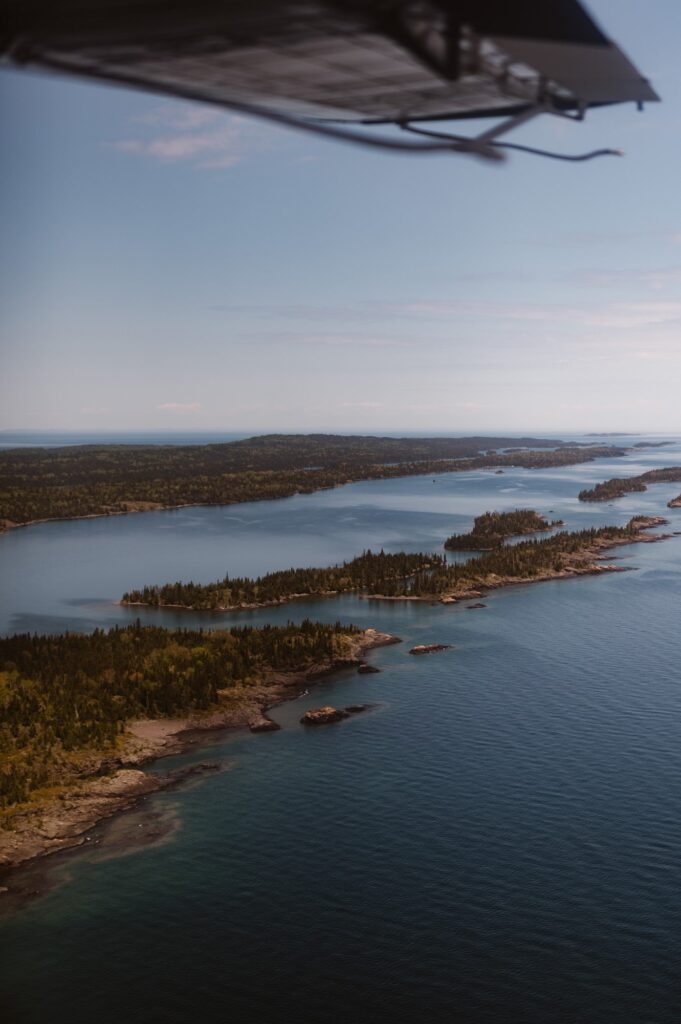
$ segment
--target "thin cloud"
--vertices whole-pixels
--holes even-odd
[[[354,402],[346,402],[338,403],[337,408],[342,409],[380,409],[385,408],[385,403],[376,401],[356,401]]]
[[[456,302],[414,302],[391,307],[396,312],[401,312],[407,315],[439,319],[459,316],[470,317],[483,320],[487,318],[528,322],[563,323],[589,327],[629,328],[675,322],[681,318],[681,302],[659,302],[613,303],[585,306],[484,303]]]
[[[237,315],[246,314],[269,318],[342,323],[371,323],[391,321],[428,321],[446,323],[448,328],[460,324],[483,323],[487,321],[503,321],[507,323],[563,325],[586,328],[591,327],[623,329],[676,323],[681,320],[681,302],[669,301],[578,303],[572,304],[493,302],[462,300],[414,300],[398,303],[377,301],[335,306],[308,304],[242,306],[212,306],[213,310]],[[403,339],[393,341],[378,333],[370,337],[355,335],[360,344],[379,346],[404,345]],[[333,336],[325,333],[307,336],[319,343],[334,343]]]
[[[160,411],[165,411],[182,414],[196,412],[200,411],[202,407],[200,403],[197,402],[189,403],[167,402],[159,404],[156,408]]]
[[[681,268],[676,267],[663,270],[589,270],[581,271],[574,275],[573,280],[578,284],[589,287],[598,288],[641,288],[653,291],[664,291],[668,286],[681,284]]]
[[[268,135],[262,127],[238,115],[231,115],[209,108],[182,104],[174,105],[168,104],[157,108],[133,121],[138,130],[136,136],[112,142],[112,147],[120,152],[147,157],[167,164],[188,163],[200,169],[228,168],[236,165],[254,153],[266,149],[269,145]]]

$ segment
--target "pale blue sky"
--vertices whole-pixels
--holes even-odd
[[[681,430],[681,74],[678,57],[681,5],[670,0],[593,0],[590,10],[651,80],[665,102],[638,113],[633,106],[593,111],[582,126],[548,117],[519,131],[514,140],[575,152],[605,146],[621,147],[628,155],[572,166],[516,154],[501,168],[454,156],[404,157],[344,146],[140,93],[11,71],[0,73],[3,244],[0,289],[3,347],[0,428],[429,431],[626,429],[668,431]]]

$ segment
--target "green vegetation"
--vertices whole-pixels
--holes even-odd
[[[356,628],[305,622],[298,626],[246,628],[209,632],[135,626],[83,635],[42,636],[18,635],[0,641],[0,809],[26,800],[36,788],[56,783],[77,766],[79,754],[93,749],[114,751],[128,720],[168,716],[209,709],[236,688],[259,682],[270,671],[292,672],[335,659],[347,652],[348,639],[359,633]]]
[[[681,467],[676,466],[652,470],[637,476],[626,478],[612,478],[597,485],[593,488],[582,490],[578,496],[579,500],[585,502],[599,502],[612,501],[632,492],[642,492],[647,490],[647,485],[652,483],[681,482]]]
[[[272,573],[256,579],[226,577],[222,580],[204,585],[178,582],[159,586],[151,586],[124,594],[123,601],[159,607],[165,606],[222,610],[248,605],[285,601],[295,597],[308,595],[327,596],[342,592],[359,590],[371,596],[398,597],[438,597],[461,588],[468,589],[490,585],[493,578],[503,578],[508,582],[559,572],[573,566],[580,553],[589,554],[594,547],[605,546],[609,543],[634,540],[648,521],[637,518],[624,527],[606,527],[575,532],[562,531],[548,538],[523,541],[514,545],[493,546],[488,553],[463,563],[451,564],[438,554],[391,554],[366,552],[354,560],[329,568],[294,569]],[[543,529],[553,526],[530,510],[516,510],[505,523],[514,523],[514,531],[524,524],[537,529],[537,520],[546,524]],[[476,519],[486,526],[497,522],[498,513],[489,513]]]
[[[331,594],[364,589],[377,594],[388,581],[407,578],[415,573],[444,563],[442,556],[437,555],[400,553],[396,554],[374,553],[369,550],[352,560],[328,568],[297,568],[269,573],[256,579],[226,576],[221,580],[204,585],[178,582],[157,586],[150,586],[123,594],[122,603],[141,604],[157,607],[176,606],[196,609],[223,610],[246,606],[276,603],[296,597]]]
[[[444,544],[446,550],[472,550],[493,549],[500,546],[506,538],[548,530],[563,525],[561,520],[548,521],[532,509],[517,509],[511,512],[488,512],[475,518],[473,529],[470,533],[449,536]]]
[[[408,584],[394,585],[388,596],[414,596],[428,598],[472,590],[483,587],[533,579],[552,575],[585,563],[594,548],[605,547],[614,542],[634,542],[646,521],[641,519],[633,519],[624,527],[606,527],[575,532],[562,531],[548,538],[527,540],[514,545],[504,545],[488,553],[463,563],[442,565],[429,572],[419,572]]]
[[[195,504],[223,504],[285,497],[362,480],[512,466],[536,468],[577,464],[601,457],[623,456],[625,449],[612,447],[567,447],[556,441],[526,438],[513,442],[531,445],[533,449],[487,455],[480,453],[492,444],[500,448],[509,438],[443,438],[405,439],[316,435],[272,435],[224,444],[176,446],[90,445],[51,449],[17,449],[0,452],[0,528],[44,519],[71,518]]]

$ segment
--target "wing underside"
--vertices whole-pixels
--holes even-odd
[[[589,107],[624,102],[645,103],[659,98],[621,50],[606,37],[577,0],[269,0],[87,0],[0,0],[3,29],[0,50],[4,62],[39,67],[214,104],[356,141],[371,141],[353,128],[343,135],[332,122],[350,125],[410,124],[418,121],[502,117],[511,128],[517,119],[543,111],[581,117]],[[500,158],[491,132],[473,140],[451,135],[452,147]],[[441,149],[441,136],[417,148]],[[406,149],[413,145],[375,140],[379,144]]]

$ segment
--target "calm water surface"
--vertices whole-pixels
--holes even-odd
[[[681,589],[681,536],[657,545],[637,545],[617,553],[636,572],[510,589],[489,596],[485,610],[364,601],[351,596],[229,616],[149,612],[146,621],[212,624],[337,618],[398,633],[406,643],[373,653],[381,675],[340,674],[275,713],[285,729],[273,735],[219,737],[211,748],[159,763],[163,770],[203,758],[226,759],[231,769],[188,789],[160,795],[102,830],[99,852],[55,857],[33,877],[43,894],[0,922],[2,989],[8,1022],[187,1024],[191,1021],[318,1022],[553,1022],[677,1024],[681,1017],[681,639],[678,626]],[[1,630],[90,629],[136,616],[113,604],[126,587],[177,578],[208,579],[301,564],[327,564],[369,547],[432,548],[484,510],[530,506],[565,518],[570,528],[627,520],[634,512],[665,513],[681,531],[681,512],[664,509],[680,485],[657,486],[608,506],[578,504],[576,492],[599,479],[681,462],[680,446],[621,461],[539,472],[476,473],[367,483],[279,502],[48,524],[0,537]],[[305,707],[370,700],[377,710],[329,729],[305,731],[297,722]],[[430,641],[454,643],[455,650],[427,658],[409,658],[408,646]],[[161,842],[141,849],[129,839],[150,820],[160,822]]]

